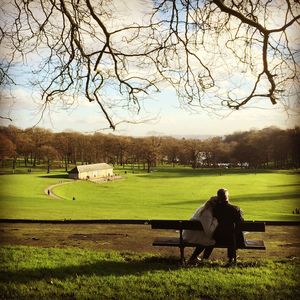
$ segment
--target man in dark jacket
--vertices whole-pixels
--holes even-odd
[[[218,226],[214,233],[214,238],[218,244],[229,244],[233,246],[228,247],[228,256],[230,263],[235,257],[235,247],[234,232],[236,232],[235,234],[237,246],[241,245],[244,241],[243,235],[241,231],[237,231],[235,230],[243,220],[242,213],[241,209],[237,206],[230,204],[229,199],[229,195],[228,190],[224,189],[219,189],[217,193],[218,198],[218,202],[213,211],[214,216],[218,221]]]

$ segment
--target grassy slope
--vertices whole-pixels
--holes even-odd
[[[2,192],[0,217],[48,219],[63,218],[79,219],[102,218],[148,219],[159,218],[188,218],[199,205],[213,195],[218,188],[226,187],[230,190],[232,202],[240,206],[244,210],[246,219],[265,220],[300,220],[300,216],[291,214],[296,207],[300,207],[299,174],[291,172],[263,172],[255,174],[244,171],[226,170],[221,173],[217,170],[193,170],[189,168],[164,168],[150,174],[139,173],[132,174],[128,172],[123,180],[100,184],[88,182],[78,182],[55,188],[54,192],[65,199],[63,200],[53,199],[43,194],[44,188],[51,184],[57,183],[62,180],[60,172],[47,176],[40,174],[30,174],[0,176]],[[71,200],[74,195],[77,201]]]
[[[23,247],[4,247],[0,248],[1,269],[0,274],[0,298],[9,299],[88,299],[212,299],[296,299],[300,296],[299,281],[300,259],[257,261],[245,261],[235,266],[227,266],[221,262],[208,262],[201,267],[181,268],[174,259],[161,258],[150,255],[140,255],[129,253],[108,252],[108,253],[87,251],[76,249],[66,249]]]
[[[55,203],[56,201],[44,194],[44,189],[50,185],[58,183],[61,181],[68,181],[68,179],[63,178],[64,175],[61,171],[53,172],[49,175],[47,175],[42,171],[29,174],[24,174],[4,175],[0,176],[1,195],[0,206],[0,218],[31,218],[40,219],[57,218],[59,215],[59,210],[63,208]],[[56,216],[56,209],[58,214]]]

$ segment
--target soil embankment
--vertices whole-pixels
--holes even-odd
[[[163,231],[151,230],[150,225],[133,225],[101,224],[45,224],[35,223],[31,224],[25,223],[0,223],[0,245],[22,245],[48,247],[58,247],[62,248],[69,247],[75,247],[100,251],[104,251],[111,250],[154,253],[179,256],[179,250],[176,248],[160,248],[151,246],[153,239],[158,236],[166,236],[170,235],[170,231]],[[300,256],[300,226],[266,226],[266,233],[251,233],[250,238],[264,239],[266,245],[267,251],[249,251],[241,250],[237,253],[242,258],[263,258]],[[226,250],[219,249],[215,249],[212,255],[212,259],[226,258]],[[187,254],[191,253],[192,249],[186,249]]]

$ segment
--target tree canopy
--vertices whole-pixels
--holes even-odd
[[[114,129],[117,124],[113,117],[114,111],[120,109],[139,111],[142,99],[171,85],[176,91],[182,105],[189,108],[198,107],[209,110],[238,109],[251,105],[262,105],[266,101],[282,105],[287,109],[293,109],[298,100],[297,96],[299,81],[299,44],[300,6],[299,1],[287,0],[176,0],[130,1],[96,0],[5,0],[0,10],[0,44],[1,48],[0,73],[0,83],[3,90],[11,85],[20,83],[15,69],[24,63],[31,66],[27,70],[32,74],[25,79],[42,92],[40,96],[44,111],[52,104],[60,102],[67,107],[75,103],[78,97],[97,103],[108,122],[110,127]]]
[[[131,165],[131,169],[138,168],[147,169],[149,173],[152,168],[160,164],[183,165],[195,168],[228,167],[269,168],[286,169],[300,167],[300,127],[284,130],[274,127],[270,127],[259,130],[253,130],[234,133],[223,137],[217,136],[202,140],[191,138],[178,139],[173,137],[163,136],[134,137],[100,133],[84,134],[77,132],[65,132],[55,133],[40,127],[21,129],[11,125],[7,127],[0,127],[0,137],[3,142],[0,147],[0,162],[2,166],[9,165],[13,160],[13,168],[24,159],[25,166],[31,166],[35,167],[39,164],[46,164],[49,173],[51,165],[61,168],[64,164],[66,172],[70,164],[75,165],[104,162],[115,165]]]

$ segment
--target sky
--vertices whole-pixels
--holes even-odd
[[[180,107],[180,104],[175,92],[168,88],[146,100],[139,115],[132,115],[128,114],[127,119],[136,119],[136,124],[122,123],[118,125],[115,131],[108,129],[108,124],[97,105],[84,100],[80,103],[68,109],[60,107],[51,107],[51,110],[46,112],[40,121],[41,114],[39,106],[35,101],[32,92],[24,88],[20,87],[14,93],[15,97],[14,102],[9,105],[2,103],[3,110],[10,111],[12,122],[8,120],[1,120],[1,126],[13,125],[22,128],[37,126],[50,129],[55,132],[68,131],[76,131],[86,133],[91,133],[97,131],[107,133],[114,133],[119,135],[136,136],[159,135],[183,136],[224,135],[239,131],[246,131],[252,129],[260,129],[271,126],[276,126],[283,129],[293,127],[299,123],[299,116],[289,115],[278,106],[274,106],[266,102],[263,108],[250,107],[236,111],[228,111],[228,115],[224,117],[218,116],[217,111],[213,114],[200,109],[192,112]]]
[[[90,103],[85,99],[80,98],[71,106],[66,109],[58,102],[45,111],[42,118],[39,101],[39,91],[24,83],[30,78],[28,66],[17,69],[16,74],[19,84],[12,87],[10,92],[4,90],[1,94],[0,103],[2,115],[8,115],[13,121],[0,119],[0,124],[4,126],[13,125],[22,128],[37,126],[50,129],[55,132],[68,131],[76,131],[86,133],[91,133],[97,131],[107,133],[114,133],[119,135],[136,136],[158,135],[185,136],[225,135],[238,131],[244,131],[252,129],[260,129],[271,126],[275,126],[284,129],[299,125],[299,115],[286,111],[280,104],[273,106],[268,99],[258,99],[255,103],[236,111],[228,110],[222,113],[217,110],[210,112],[199,108],[192,110],[182,106],[174,90],[165,85],[161,85],[161,91],[151,95],[141,103],[141,110],[138,115],[125,110],[113,110],[113,117],[117,120],[126,120],[119,124],[114,132],[109,128],[108,124],[96,103]],[[144,10],[144,2],[140,0],[130,0],[126,6],[119,5],[119,9],[124,10],[124,15],[135,12],[135,20],[140,19],[139,9]]]

